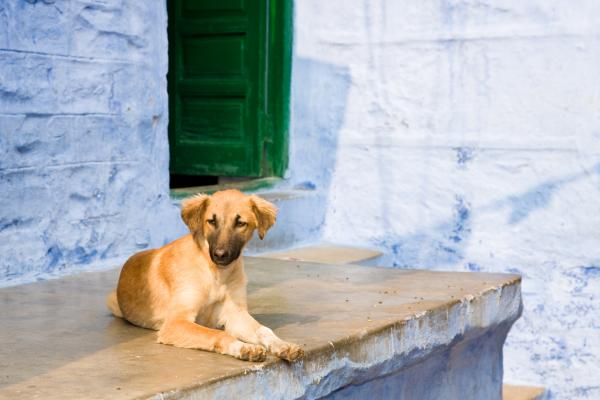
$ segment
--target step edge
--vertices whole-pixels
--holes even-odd
[[[365,247],[361,247],[344,245],[340,245],[324,242],[318,242],[320,243],[311,244],[303,246],[280,250],[271,251],[267,251],[263,253],[257,253],[252,256],[258,257],[294,261],[310,262],[323,264],[332,263],[328,260],[313,258],[307,259],[300,257],[295,257],[287,256],[297,251],[308,251],[316,249],[324,249],[328,248],[339,249],[349,249],[363,251],[370,254],[354,259],[349,262],[341,262],[341,264],[353,264],[376,259],[384,255],[380,250]]]

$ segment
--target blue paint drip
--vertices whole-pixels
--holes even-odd
[[[478,272],[482,271],[483,269],[481,266],[475,263],[470,262],[466,264],[466,267],[469,271]]]
[[[15,150],[20,154],[26,154],[31,152],[35,150],[41,143],[39,140],[35,140],[35,141],[28,143],[20,145],[15,146]]]
[[[537,304],[535,308],[533,310],[534,313],[537,314],[542,315],[544,313],[545,309],[545,308],[544,304]]]
[[[118,168],[116,166],[112,166],[110,171],[109,176],[108,182],[111,183],[113,183],[115,180],[118,172]]]
[[[446,246],[440,244],[439,246],[439,250],[440,249],[446,253],[450,255],[456,255],[457,253],[457,251],[453,248]]]
[[[51,271],[59,262],[62,257],[62,253],[60,249],[57,245],[54,245],[49,248],[47,252],[47,256],[49,259],[44,270],[47,272]]]
[[[548,206],[553,195],[558,187],[555,183],[548,183],[539,185],[519,196],[512,196],[509,198],[509,202],[512,208],[512,211],[509,217],[509,224],[515,224],[522,221],[534,211]]]
[[[419,267],[424,268],[434,265],[440,266],[458,263],[464,258],[464,248],[471,232],[470,222],[471,218],[471,205],[461,196],[457,196],[453,209],[453,216],[449,221],[441,223],[429,228],[404,237],[386,238],[378,241],[378,246],[389,249],[390,255],[390,263],[395,267]]]
[[[467,164],[474,158],[474,149],[470,147],[458,147],[453,149],[456,151],[456,157],[459,168],[466,168]]]
[[[87,252],[84,247],[78,246],[75,249],[69,252],[66,258],[71,262],[69,263],[78,264],[86,264],[90,262],[94,259],[98,252],[94,248]]]
[[[572,289],[572,293],[580,294],[583,293],[586,288],[588,288],[593,279],[597,279],[600,278],[600,267],[593,265],[588,266],[581,266],[576,269],[569,270],[563,272],[563,275],[571,279],[573,285]]]
[[[0,219],[0,232],[13,226],[17,226],[22,221],[19,219],[15,219],[9,220],[2,218],[4,219]]]
[[[294,189],[301,190],[314,190],[316,189],[316,185],[314,182],[310,181],[306,181],[299,183],[294,186]]]
[[[589,266],[581,267],[583,274],[587,277],[600,278],[600,267],[598,266],[593,265]]]
[[[464,239],[464,235],[470,233],[469,221],[471,214],[470,205],[466,202],[462,196],[456,196],[456,203],[454,207],[455,220],[454,224],[450,238],[454,243],[460,243]]]

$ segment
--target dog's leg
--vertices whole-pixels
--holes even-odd
[[[158,333],[158,342],[179,347],[211,351],[232,356],[243,360],[256,361],[263,361],[266,357],[265,349],[260,345],[244,343],[224,331],[208,328],[197,324],[183,317],[166,320]]]
[[[277,337],[271,329],[262,325],[253,318],[246,310],[231,303],[223,307],[221,321],[225,327],[225,331],[241,340],[245,342],[258,344],[266,347],[269,352],[281,358],[291,361],[301,358],[305,353],[298,345],[286,342]]]

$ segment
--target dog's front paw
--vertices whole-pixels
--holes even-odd
[[[267,352],[265,348],[259,345],[247,344],[243,344],[240,349],[237,358],[242,360],[256,362],[260,362],[266,360]]]
[[[298,345],[286,342],[282,342],[275,345],[271,346],[271,352],[280,358],[284,359],[288,361],[296,361],[304,356],[304,351]]]

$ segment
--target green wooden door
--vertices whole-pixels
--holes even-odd
[[[264,123],[265,77],[266,53],[268,42],[266,38],[267,0],[171,0],[169,4],[170,67],[169,72],[171,172],[177,174],[231,176],[260,176],[262,172],[263,145],[265,133],[262,128]]]

